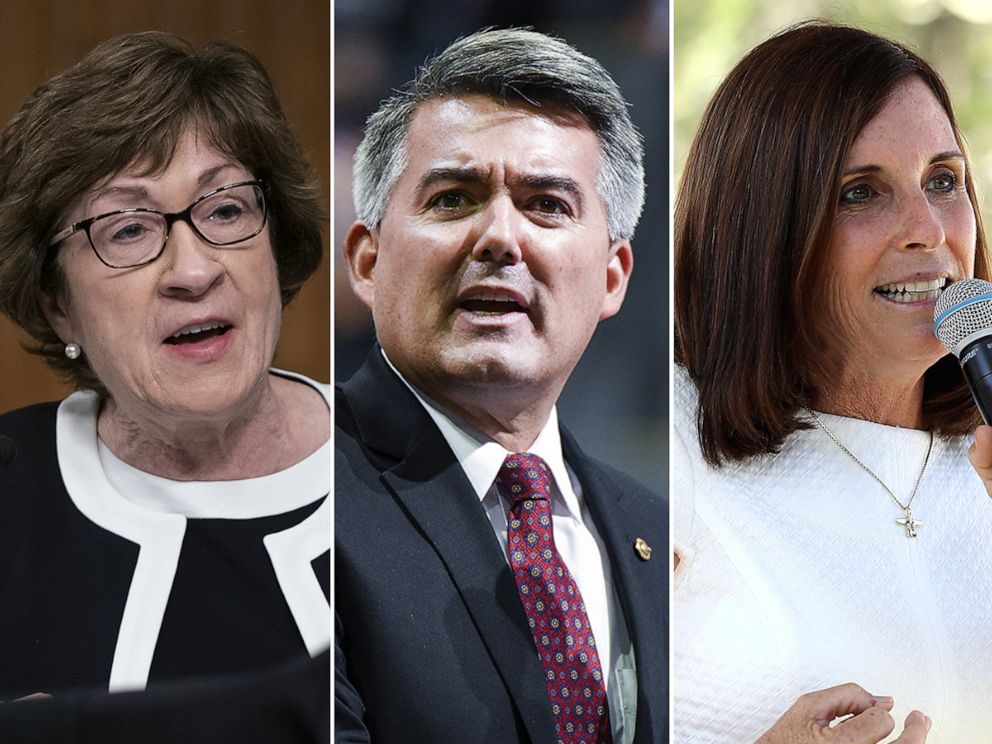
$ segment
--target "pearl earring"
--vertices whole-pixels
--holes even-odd
[[[64,350],[65,356],[71,360],[77,359],[82,354],[81,349],[79,345],[75,343],[70,343],[66,345]]]

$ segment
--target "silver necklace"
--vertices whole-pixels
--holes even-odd
[[[839,448],[879,484],[894,502],[903,510],[904,518],[894,520],[899,525],[903,527],[907,538],[913,538],[918,536],[917,528],[924,526],[922,522],[914,519],[911,506],[915,498],[927,468],[932,450],[934,436],[931,429],[928,447],[924,462],[908,500],[904,505],[886,484],[866,465],[847,448],[833,433],[813,410],[803,407],[804,411],[810,415],[818,425]]]

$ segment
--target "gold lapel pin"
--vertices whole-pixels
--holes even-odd
[[[641,560],[647,561],[651,558],[652,550],[651,546],[646,541],[639,537],[634,541],[634,548]]]

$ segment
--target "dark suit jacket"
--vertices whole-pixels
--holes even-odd
[[[512,575],[481,504],[445,440],[417,400],[389,368],[376,348],[356,376],[337,391],[335,479],[336,737],[338,742],[409,743],[554,743],[554,727],[541,666]],[[662,501],[629,478],[586,457],[563,430],[564,456],[582,483],[584,499],[608,550],[615,585],[635,650],[638,685],[636,744],[667,742],[667,515]],[[655,549],[651,560],[641,560],[633,547],[640,536]]]

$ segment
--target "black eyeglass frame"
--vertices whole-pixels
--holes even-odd
[[[49,244],[49,250],[79,231],[84,231],[91,248],[98,259],[109,268],[120,269],[133,268],[146,265],[154,261],[163,253],[171,232],[172,225],[177,221],[183,221],[191,228],[195,235],[209,245],[220,247],[238,244],[251,239],[260,234],[267,224],[268,208],[263,180],[254,179],[225,185],[202,194],[181,212],[167,213],[153,209],[140,207],[115,210],[81,220],[66,227],[55,234]],[[90,232],[91,225],[98,220],[116,215],[134,213],[162,215],[166,223],[165,235],[159,250],[151,257],[138,263],[119,266],[107,262],[95,247]],[[203,201],[225,191],[244,186],[256,186],[261,199],[262,219],[258,229],[251,234],[233,241],[219,242],[212,240],[203,234],[193,221],[191,217],[192,210]]]

